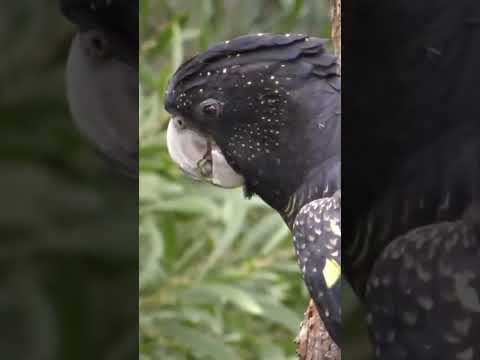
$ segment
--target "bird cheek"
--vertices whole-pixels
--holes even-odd
[[[212,183],[218,186],[226,188],[233,188],[241,186],[244,184],[244,179],[241,175],[234,171],[225,158],[221,150],[214,144],[212,147],[211,155],[212,159]]]

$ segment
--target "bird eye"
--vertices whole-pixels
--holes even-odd
[[[184,129],[186,126],[184,121],[183,118],[180,117],[176,117],[172,119],[176,125],[179,129]]]
[[[107,38],[106,34],[101,31],[95,30],[90,30],[82,35],[85,46],[88,54],[93,57],[99,59],[104,58],[108,58],[111,54],[111,47],[108,39]]]
[[[217,111],[217,107],[213,104],[208,105],[204,106],[203,111],[206,114],[212,116],[210,115],[215,115]]]
[[[205,115],[209,117],[215,117],[219,116],[221,109],[221,103],[217,101],[212,99],[209,99],[204,101],[201,105],[201,109],[204,115]]]

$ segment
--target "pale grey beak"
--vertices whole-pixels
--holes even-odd
[[[135,68],[108,55],[109,45],[106,35],[99,30],[91,30],[77,34],[72,42],[67,67],[67,95],[71,112],[75,123],[82,133],[96,145],[100,151],[116,163],[121,165],[123,171],[133,176],[138,175],[138,75]]]
[[[221,151],[212,139],[210,139],[187,127],[184,121],[181,117],[176,117],[170,120],[167,131],[167,145],[169,153],[172,159],[187,175],[196,180],[202,180],[224,188],[234,188],[244,185],[244,178],[233,170],[226,160]]]

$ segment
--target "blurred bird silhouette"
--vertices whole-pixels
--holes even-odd
[[[77,28],[77,33],[72,42],[67,67],[67,96],[74,121],[80,130],[113,165],[122,172],[133,177],[138,176],[138,2],[125,0],[89,0],[61,0],[61,11]]]

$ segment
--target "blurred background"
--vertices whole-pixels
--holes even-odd
[[[11,360],[137,359],[140,340],[140,359],[180,360],[203,359],[267,359],[272,360],[295,359],[293,340],[297,334],[308,300],[295,259],[290,235],[280,218],[257,198],[247,201],[240,190],[222,190],[192,182],[182,176],[169,159],[165,145],[165,131],[168,118],[163,109],[163,95],[168,79],[181,62],[215,42],[250,32],[302,32],[326,38],[331,37],[327,1],[256,0],[140,0],[141,49],[140,58],[140,185],[124,178],[111,169],[73,125],[65,96],[65,64],[74,29],[60,14],[57,0],[3,2],[0,14],[0,165],[0,358]],[[368,359],[368,350],[362,334],[360,311],[348,292],[344,298],[346,325],[349,334],[344,359],[350,349],[355,349],[354,359]],[[138,290],[140,294],[140,319],[138,315]]]
[[[221,0],[140,0],[140,201],[139,210],[140,232],[140,353],[143,360],[237,359],[246,360],[275,360],[296,359],[294,341],[308,303],[308,296],[299,272],[289,231],[277,214],[256,198],[246,201],[241,190],[225,190],[193,182],[183,176],[170,160],[166,149],[165,136],[168,117],[163,108],[163,96],[169,77],[182,62],[214,43],[247,33],[264,32],[297,32],[330,39],[330,24],[327,0]],[[348,338],[344,347],[343,358],[360,360],[370,358],[361,312],[348,288],[343,299]]]
[[[65,65],[74,27],[61,16],[58,0],[17,1],[2,1],[0,16],[0,145],[0,359],[14,360],[138,359],[138,187],[135,181],[129,182],[114,172],[78,132],[71,119],[65,96]]]

